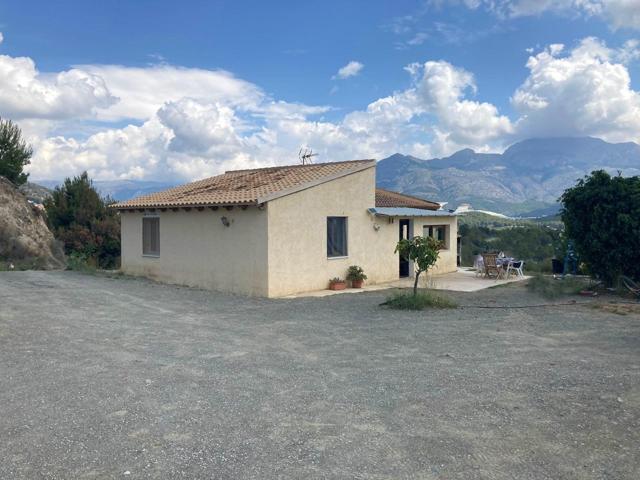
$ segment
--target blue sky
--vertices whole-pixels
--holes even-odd
[[[230,168],[291,162],[300,146],[311,146],[327,161],[361,156],[379,158],[397,150],[426,157],[449,154],[461,147],[499,151],[514,141],[532,135],[594,135],[613,141],[639,141],[640,126],[631,118],[640,112],[637,39],[640,35],[640,3],[629,0],[535,0],[325,1],[302,2],[219,1],[215,2],[122,1],[0,2],[1,55],[7,65],[5,96],[14,88],[21,104],[0,95],[0,115],[17,120],[34,145],[33,177],[58,177],[86,168],[97,178],[199,177]],[[566,76],[560,82],[553,76],[558,69]],[[338,71],[353,62],[341,78]],[[561,115],[562,124],[548,126]]]

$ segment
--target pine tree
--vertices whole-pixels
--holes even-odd
[[[5,177],[16,185],[22,185],[28,180],[28,174],[23,171],[25,166],[29,164],[33,152],[31,147],[23,140],[20,128],[10,120],[5,120],[0,117],[0,175]]]

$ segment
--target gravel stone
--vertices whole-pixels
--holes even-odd
[[[379,306],[389,293],[383,291],[325,297],[275,300],[245,297],[154,283],[146,280],[64,272],[0,272],[0,479],[140,478],[167,479],[371,478],[376,479],[586,479],[637,480],[640,476],[640,315],[622,316],[578,304],[553,307],[479,309],[472,306],[519,306],[546,303],[518,284],[471,293],[449,293],[464,309],[415,312],[389,310]]]

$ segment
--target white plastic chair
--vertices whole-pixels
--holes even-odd
[[[519,261],[510,262],[507,268],[507,272],[506,275],[508,279],[512,271],[515,271],[516,276],[520,277],[524,277],[523,269],[524,265],[524,261],[521,260]]]

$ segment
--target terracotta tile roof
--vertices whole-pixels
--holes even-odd
[[[415,208],[429,210],[437,210],[441,207],[438,203],[426,200],[416,197],[395,192],[379,188],[376,188],[375,203],[375,207],[400,207]]]
[[[375,167],[375,159],[276,167],[245,170],[229,171],[223,174],[162,191],[115,204],[113,208],[122,209],[230,205],[255,205],[282,195],[293,192],[368,168]]]

